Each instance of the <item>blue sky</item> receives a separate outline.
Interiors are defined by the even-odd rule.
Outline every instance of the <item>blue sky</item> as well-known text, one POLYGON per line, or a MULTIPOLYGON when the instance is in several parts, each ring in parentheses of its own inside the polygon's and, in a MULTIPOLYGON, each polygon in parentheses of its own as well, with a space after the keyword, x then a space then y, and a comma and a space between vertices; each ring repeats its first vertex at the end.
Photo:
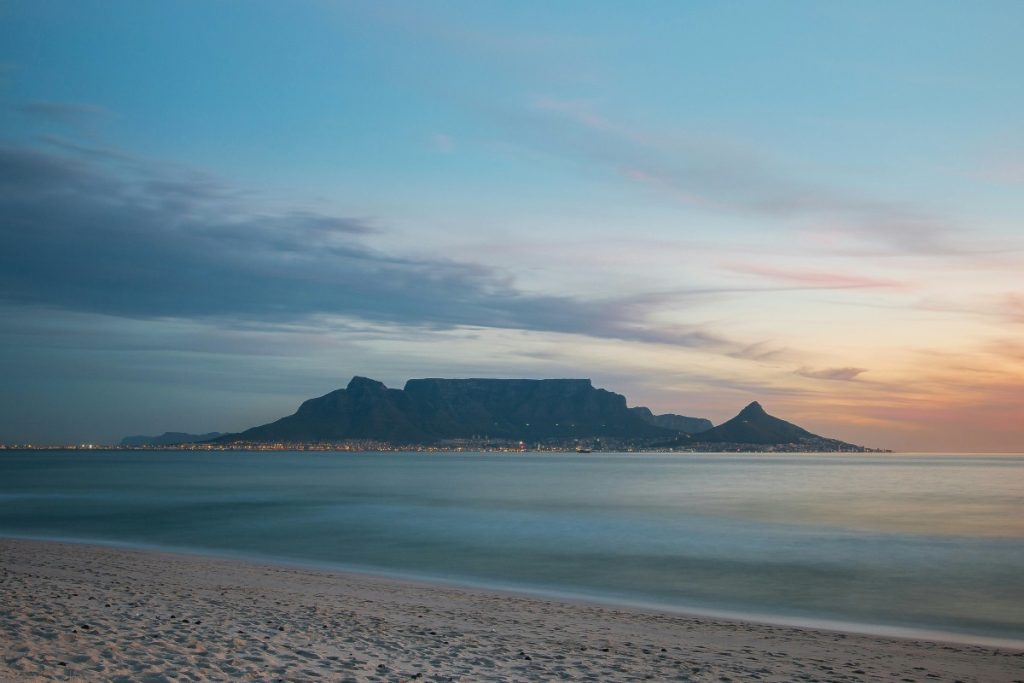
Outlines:
POLYGON ((8 378, 0 440, 113 440, 128 432, 234 430, 285 414, 300 400, 344 385, 353 373, 394 384, 419 376, 583 376, 657 410, 725 419, 751 400, 819 432, 869 445, 928 450, 1019 450, 1024 434, 1024 283, 1024 79, 1024 5, 1014 2, 564 3, 154 2, 7 2, 0 10, 0 273, 0 369, 8 378))

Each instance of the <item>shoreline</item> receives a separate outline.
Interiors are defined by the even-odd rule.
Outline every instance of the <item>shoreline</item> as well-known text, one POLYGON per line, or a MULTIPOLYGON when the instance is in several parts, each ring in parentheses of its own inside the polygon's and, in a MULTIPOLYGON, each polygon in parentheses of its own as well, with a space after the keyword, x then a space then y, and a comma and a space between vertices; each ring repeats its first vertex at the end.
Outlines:
POLYGON ((764 623, 559 596, 529 595, 502 589, 217 556, 83 543, 0 538, 0 585, 4 595, 0 637, 8 654, 0 664, 0 678, 16 680, 117 680, 171 680, 175 671, 191 671, 201 680, 437 680, 639 680, 645 678, 685 680, 871 680, 893 676, 898 680, 1024 681, 1024 650, 764 623))
MULTIPOLYGON (((398 445, 375 448, 353 448, 342 446, 324 446, 304 444, 290 444, 267 446, 234 444, 212 447, 204 445, 140 446, 100 445, 72 446, 25 446, 0 444, 0 451, 21 452, 82 452, 86 453, 121 452, 188 452, 221 453, 315 453, 376 454, 380 453, 437 454, 484 453, 495 454, 543 454, 612 455, 672 454, 689 455, 870 455, 893 455, 920 454, 915 452, 899 452, 888 449, 864 447, 857 449, 835 450, 805 449, 765 449, 752 444, 740 445, 748 447, 712 449, 639 447, 631 449, 593 450, 582 451, 573 447, 527 448, 496 446, 482 446, 470 448, 421 445, 398 445)), ((971 455, 1021 455, 1015 452, 989 454, 985 453, 971 455)))
POLYGON ((924 627, 851 622, 823 617, 802 617, 693 606, 669 606, 639 599, 506 584, 458 577, 449 577, 335 563, 273 557, 241 552, 221 551, 187 547, 169 547, 153 544, 66 537, 21 536, 0 534, 0 546, 6 540, 104 548, 202 560, 220 560, 248 565, 314 572, 331 575, 391 581, 426 588, 434 587, 479 592, 515 598, 556 601, 587 606, 603 607, 685 618, 702 619, 842 634, 987 648, 1024 652, 1024 638, 1018 639, 924 627))

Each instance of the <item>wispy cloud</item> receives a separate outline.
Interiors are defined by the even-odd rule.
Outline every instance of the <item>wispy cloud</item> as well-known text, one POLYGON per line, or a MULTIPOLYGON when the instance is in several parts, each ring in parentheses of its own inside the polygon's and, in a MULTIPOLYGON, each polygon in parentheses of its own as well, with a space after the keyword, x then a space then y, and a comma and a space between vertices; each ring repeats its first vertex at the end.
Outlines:
POLYGON ((995 355, 1001 359, 1015 362, 1024 363, 1024 341, 1016 339, 1001 339, 990 343, 985 350, 995 355))
POLYGON ((795 230, 826 230, 843 238, 847 248, 883 248, 893 252, 945 254, 979 250, 978 245, 957 244, 953 235, 963 227, 954 220, 910 203, 878 199, 841 188, 829 187, 802 178, 794 167, 764 150, 704 133, 681 131, 660 131, 617 121, 599 111, 591 103, 540 96, 531 102, 525 113, 505 113, 505 120, 521 141, 536 150, 570 160, 581 165, 610 172, 687 205, 791 221, 795 230))
POLYGON ((766 341, 750 344, 735 349, 726 354, 732 357, 742 359, 758 361, 772 361, 781 360, 787 357, 792 353, 791 349, 779 346, 766 341))
POLYGON ((91 125, 98 120, 111 116, 110 111, 102 106, 86 103, 51 101, 32 101, 20 104, 15 107, 21 113, 33 118, 73 126, 91 125))
POLYGON ((988 183, 1010 187, 1024 185, 1024 146, 1011 140, 1000 140, 998 145, 982 158, 978 160, 969 173, 969 177, 988 183))
POLYGON ((801 367, 794 372, 799 375, 810 378, 834 381, 852 381, 856 379, 863 373, 869 371, 865 368, 853 367, 835 367, 816 369, 805 367, 801 367))
POLYGON ((429 143, 430 147, 435 151, 443 153, 450 153, 454 151, 456 146, 455 138, 447 133, 435 132, 430 136, 429 143))
POLYGON ((248 195, 200 176, 173 174, 156 167, 140 172, 141 161, 110 170, 94 157, 78 158, 26 148, 0 149, 0 292, 8 302, 138 318, 232 319, 269 322, 300 320, 319 315, 338 315, 385 323, 443 327, 474 326, 559 332, 680 346, 730 349, 735 345, 698 325, 654 325, 648 317, 678 294, 652 294, 596 300, 520 292, 506 273, 485 266, 435 257, 386 253, 372 248, 362 239, 377 229, 362 220, 325 215, 307 210, 271 211, 251 201, 248 195))
POLYGON ((118 147, 107 145, 84 144, 61 136, 49 134, 38 135, 36 140, 63 153, 70 153, 75 156, 102 162, 109 162, 136 163, 140 161, 137 157, 118 147))
POLYGON ((799 268, 782 268, 765 265, 745 263, 725 265, 728 270, 739 273, 754 275, 777 282, 786 282, 815 288, 830 289, 868 288, 903 289, 909 287, 907 283, 890 279, 873 277, 854 273, 846 273, 799 268))
MULTIPOLYGON (((589 70, 581 60, 580 48, 592 42, 587 37, 572 33, 541 30, 518 30, 509 26, 496 30, 471 22, 465 13, 459 14, 444 11, 435 5, 400 3, 375 1, 367 3, 345 3, 342 12, 363 19, 369 19, 391 31, 398 31, 418 45, 448 53, 465 64, 486 64, 491 81, 496 71, 525 73, 536 79, 578 80, 587 78, 589 70)), ((435 72, 430 78, 439 77, 435 72)))
POLYGON ((922 299, 914 304, 915 308, 927 311, 964 314, 977 317, 984 317, 1006 323, 1019 324, 1024 323, 1024 292, 1008 291, 990 293, 984 296, 956 297, 937 295, 922 299))
POLYGON ((1009 321, 1016 323, 1024 323, 1024 293, 1013 292, 1005 295, 1003 299, 1001 307, 1009 321))

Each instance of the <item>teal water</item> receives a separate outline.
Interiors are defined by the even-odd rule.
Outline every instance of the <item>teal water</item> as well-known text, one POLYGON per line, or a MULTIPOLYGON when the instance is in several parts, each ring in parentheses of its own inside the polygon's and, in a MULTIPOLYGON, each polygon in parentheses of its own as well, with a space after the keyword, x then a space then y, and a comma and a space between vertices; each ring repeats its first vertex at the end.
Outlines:
POLYGON ((407 575, 643 604, 665 609, 748 615, 788 623, 837 622, 871 630, 906 629, 1024 641, 1024 456, 844 456, 568 454, 361 454, 130 452, 58 453, 0 453, 0 535, 139 545, 407 575))

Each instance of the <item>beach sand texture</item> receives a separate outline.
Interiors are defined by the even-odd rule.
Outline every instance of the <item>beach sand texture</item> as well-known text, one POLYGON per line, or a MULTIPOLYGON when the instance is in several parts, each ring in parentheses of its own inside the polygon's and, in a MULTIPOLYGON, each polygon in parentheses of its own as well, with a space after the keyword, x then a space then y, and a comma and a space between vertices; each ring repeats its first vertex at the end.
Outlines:
POLYGON ((635 681, 1024 681, 1024 652, 689 617, 351 574, 262 565, 232 560, 61 543, 0 539, 0 679, 7 681, 415 681, 635 681))

